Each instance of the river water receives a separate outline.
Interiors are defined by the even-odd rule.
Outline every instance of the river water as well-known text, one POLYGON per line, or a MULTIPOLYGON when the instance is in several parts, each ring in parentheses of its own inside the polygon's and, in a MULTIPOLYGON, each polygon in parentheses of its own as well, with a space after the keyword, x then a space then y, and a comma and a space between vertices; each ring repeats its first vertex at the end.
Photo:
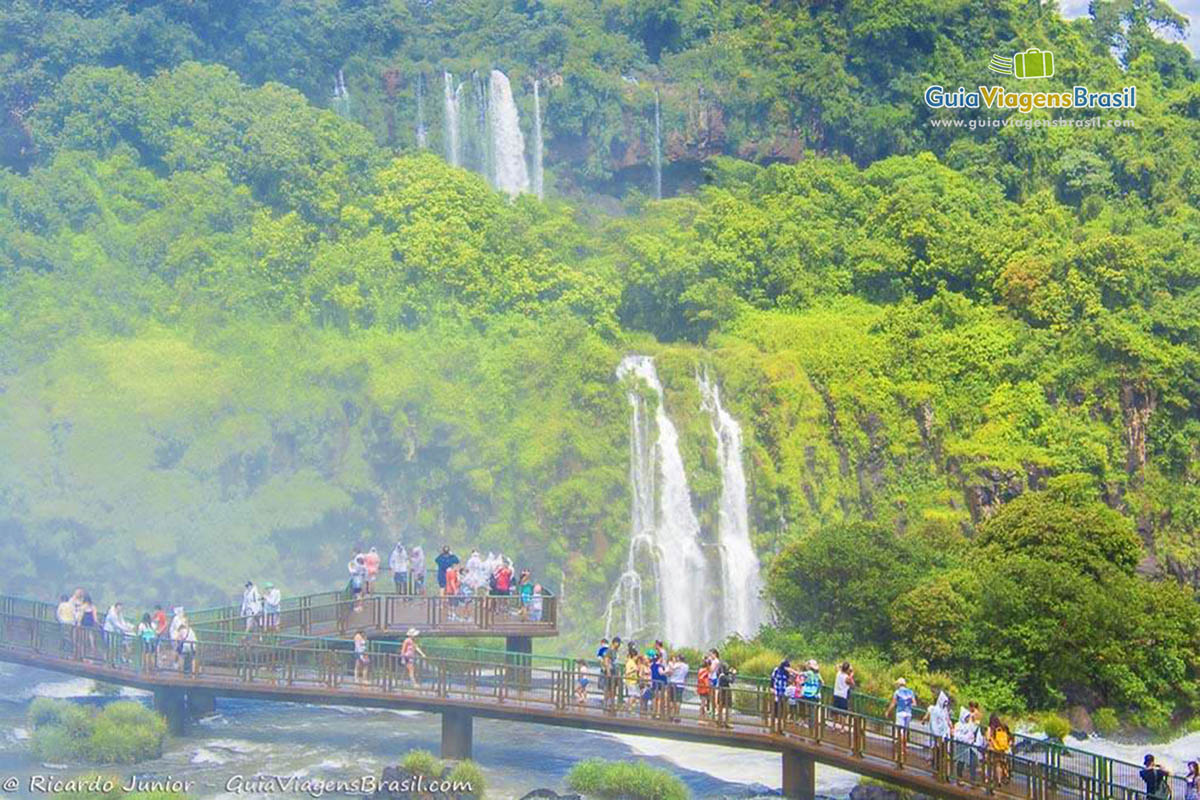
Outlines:
MULTIPOLYGON (((298 776, 301 780, 348 781, 367 775, 378 776, 384 767, 395 764, 411 749, 425 749, 437 753, 440 743, 439 717, 422 713, 219 699, 217 715, 194 724, 186 737, 169 739, 163 757, 136 766, 104 770, 108 774, 168 777, 196 782, 189 795, 200 798, 265 797, 228 791, 228 781, 239 776, 298 776)), ((680 776, 695 798, 748 797, 766 794, 780 786, 779 755, 623 735, 487 720, 475 720, 474 756, 486 775, 488 798, 518 798, 536 787, 564 791, 563 778, 577 760, 594 757, 616 760, 640 758, 680 776)), ((30 797, 29 778, 34 775, 70 776, 97 771, 83 764, 44 765, 28 754, 27 709, 35 696, 68 698, 86 702, 104 702, 93 693, 93 681, 0 663, 0 777, 18 776, 23 789, 9 796, 30 797)), ((842 771, 817 767, 818 794, 845 799, 858 777, 842 771)), ((126 695, 149 702, 149 695, 126 689, 126 695)))

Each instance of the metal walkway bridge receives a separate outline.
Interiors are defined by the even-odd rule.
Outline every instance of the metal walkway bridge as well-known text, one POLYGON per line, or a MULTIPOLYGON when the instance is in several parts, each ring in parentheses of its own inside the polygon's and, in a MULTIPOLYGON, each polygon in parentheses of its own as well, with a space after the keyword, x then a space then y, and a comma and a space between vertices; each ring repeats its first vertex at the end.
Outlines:
POLYGON ((452 649, 414 659, 415 684, 408 679, 408 667, 391 642, 372 642, 369 676, 357 682, 345 639, 310 639, 294 644, 281 643, 280 638, 202 630, 190 673, 176 665, 176 653, 165 643, 144 649, 141 640, 56 623, 49 604, 0 596, 0 660, 150 690, 174 733, 183 733, 189 716, 211 711, 217 696, 304 703, 419 710, 442 715, 442 756, 449 758, 470 757, 474 717, 607 731, 778 752, 782 755, 782 786, 787 797, 813 799, 816 762, 882 780, 925 794, 951 798, 1023 798, 1027 800, 1145 800, 1136 765, 1049 743, 1021 739, 1012 754, 969 758, 960 775, 956 767, 954 746, 915 726, 906 733, 862 702, 846 713, 823 703, 777 705, 767 686, 743 680, 719 694, 724 719, 719 721, 699 712, 694 686, 689 686, 677 721, 660 717, 636 703, 606 702, 594 690, 584 704, 577 702, 575 662, 515 652, 492 654, 452 649))

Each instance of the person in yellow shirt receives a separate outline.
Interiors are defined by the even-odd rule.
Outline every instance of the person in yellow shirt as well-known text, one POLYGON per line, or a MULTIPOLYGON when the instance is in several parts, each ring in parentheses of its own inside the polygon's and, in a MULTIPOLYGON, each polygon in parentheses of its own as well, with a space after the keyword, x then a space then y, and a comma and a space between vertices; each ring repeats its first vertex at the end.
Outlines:
POLYGON ((1013 738, 1010 730, 994 712, 990 717, 987 732, 988 759, 991 763, 990 779, 999 784, 1004 785, 1010 783, 1009 755, 1013 738))
POLYGON ((639 698, 638 684, 639 676, 639 666, 638 653, 632 644, 628 647, 623 676, 624 692, 626 697, 628 710, 632 711, 639 698))

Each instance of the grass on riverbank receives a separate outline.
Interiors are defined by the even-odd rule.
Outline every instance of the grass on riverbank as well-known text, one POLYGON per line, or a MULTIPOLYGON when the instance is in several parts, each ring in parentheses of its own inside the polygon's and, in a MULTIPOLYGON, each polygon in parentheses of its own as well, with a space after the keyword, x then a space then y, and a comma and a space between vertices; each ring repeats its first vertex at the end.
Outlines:
POLYGON ((137 702, 121 701, 111 703, 99 710, 61 700, 38 698, 31 704, 28 717, 31 731, 30 747, 36 758, 49 761, 82 761, 104 764, 129 764, 160 757, 168 726, 161 716, 137 702))

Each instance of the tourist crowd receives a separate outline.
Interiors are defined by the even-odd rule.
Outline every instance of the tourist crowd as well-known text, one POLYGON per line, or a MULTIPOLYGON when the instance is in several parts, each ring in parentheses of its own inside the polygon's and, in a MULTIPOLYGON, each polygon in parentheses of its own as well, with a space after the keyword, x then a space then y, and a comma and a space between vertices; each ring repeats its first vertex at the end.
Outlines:
POLYGON ((152 611, 144 612, 136 625, 126 618, 123 603, 114 601, 102 618, 90 594, 78 587, 71 595, 61 594, 56 610, 56 619, 63 629, 63 649, 85 657, 97 657, 103 648, 114 647, 117 659, 129 660, 132 642, 140 640, 142 664, 145 669, 162 667, 165 655, 168 665, 187 673, 194 672, 198 640, 182 606, 175 606, 169 619, 161 604, 155 605, 152 611))

